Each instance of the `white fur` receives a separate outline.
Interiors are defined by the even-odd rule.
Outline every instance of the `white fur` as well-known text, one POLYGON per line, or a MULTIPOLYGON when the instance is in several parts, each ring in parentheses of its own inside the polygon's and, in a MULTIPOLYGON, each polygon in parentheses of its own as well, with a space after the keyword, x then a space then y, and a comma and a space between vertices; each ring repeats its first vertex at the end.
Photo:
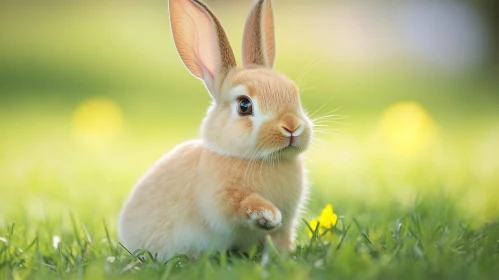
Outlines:
POLYGON ((253 98, 249 97, 247 89, 244 85, 238 85, 230 90, 227 95, 229 99, 227 101, 231 102, 230 104, 232 117, 237 118, 235 117, 240 117, 238 113, 238 105, 237 98, 241 96, 247 96, 251 99, 253 110, 253 116, 247 116, 252 120, 253 128, 251 136, 251 144, 254 145, 257 139, 259 130, 263 123, 271 119, 272 119, 272 115, 266 115, 260 110, 257 98, 253 97, 253 98))
POLYGON ((282 215, 280 211, 277 211, 276 214, 275 214, 269 210, 263 210, 262 213, 263 218, 270 222, 271 226, 274 227, 279 226, 282 222, 282 215))
POLYGON ((226 101, 229 102, 237 99, 237 97, 242 96, 248 96, 248 92, 245 86, 243 85, 238 85, 228 91, 227 96, 228 99, 224 101, 226 101))
POLYGON ((270 228, 276 228, 282 225, 282 214, 278 209, 275 214, 271 211, 267 209, 262 210, 260 211, 256 211, 252 209, 248 209, 247 213, 248 213, 250 219, 249 223, 251 227, 254 227, 257 222, 261 219, 262 219, 267 223, 268 223, 270 228))
POLYGON ((293 133, 293 136, 299 136, 303 133, 304 129, 304 125, 300 125, 293 133))
POLYGON ((291 133, 286 130, 282 127, 280 127, 280 130, 283 134, 284 135, 288 137, 292 135, 291 133))

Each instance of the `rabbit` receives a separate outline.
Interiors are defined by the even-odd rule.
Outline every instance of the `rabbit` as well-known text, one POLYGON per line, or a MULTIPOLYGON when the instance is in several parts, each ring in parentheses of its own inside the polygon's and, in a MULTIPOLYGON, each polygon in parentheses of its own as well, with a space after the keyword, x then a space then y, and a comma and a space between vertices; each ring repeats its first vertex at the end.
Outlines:
POLYGON ((269 234, 276 247, 284 252, 293 252, 299 218, 305 207, 308 194, 307 172, 304 162, 304 154, 311 142, 314 127, 302 107, 298 88, 293 81, 273 69, 275 57, 275 44, 272 2, 268 0, 258 0, 254 2, 244 27, 242 67, 238 67, 232 50, 221 23, 205 3, 198 0, 169 0, 169 14, 175 46, 182 61, 191 74, 202 81, 213 100, 202 123, 200 131, 201 139, 189 141, 179 145, 159 159, 134 186, 119 215, 118 224, 118 233, 120 241, 128 250, 147 249, 160 260, 166 260, 176 255, 182 254, 194 259, 209 251, 238 250, 244 252, 263 243, 269 234))

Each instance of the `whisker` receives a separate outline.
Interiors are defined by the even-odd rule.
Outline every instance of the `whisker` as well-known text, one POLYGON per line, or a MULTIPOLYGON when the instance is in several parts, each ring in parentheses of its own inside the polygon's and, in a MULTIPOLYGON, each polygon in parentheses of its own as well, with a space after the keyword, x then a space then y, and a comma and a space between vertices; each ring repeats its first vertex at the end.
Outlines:
POLYGON ((325 103, 320 107, 316 110, 310 114, 309 113, 309 118, 311 118, 319 111, 327 105, 330 101, 329 101, 325 103))
MULTIPOLYGON (((333 114, 334 113, 342 109, 343 107, 344 106, 340 106, 330 111, 325 113, 323 116, 327 116, 331 115, 338 116, 346 117, 345 115, 333 114)), ((322 105, 320 109, 315 111, 314 114, 317 112, 332 101, 333 97, 324 104, 325 105, 322 105)), ((313 115, 310 115, 311 118, 313 115)))
POLYGON ((332 114, 328 115, 325 115, 311 119, 314 121, 325 119, 329 119, 340 120, 348 118, 347 116, 341 115, 332 114))
MULTIPOLYGON (((323 104, 320 108, 316 110, 311 114, 308 116, 311 118, 322 109, 327 105, 334 99, 332 98, 331 97, 328 101, 323 104)), ((326 115, 330 115, 335 112, 341 109, 342 109, 343 106, 340 106, 335 109, 324 114, 326 115)), ((334 115, 337 116, 343 116, 341 115, 334 115)))
POLYGON ((344 122, 332 121, 332 120, 330 121, 322 121, 316 122, 314 123, 314 127, 316 127, 318 125, 323 125, 328 127, 331 126, 327 124, 336 124, 344 126, 348 126, 352 125, 344 122))
POLYGON ((317 89, 317 87, 307 87, 306 88, 302 88, 298 89, 301 91, 299 92, 305 92, 305 91, 317 89))
POLYGON ((315 150, 315 151, 319 151, 320 152, 324 151, 324 146, 327 146, 328 143, 322 139, 320 139, 320 141, 315 142, 315 141, 311 143, 311 148, 315 150))
POLYGON ((331 127, 329 125, 323 124, 313 124, 313 127, 331 127))
POLYGON ((320 63, 320 60, 316 60, 314 61, 310 61, 303 71, 297 79, 295 79, 297 85, 301 86, 301 81, 306 74, 308 74, 309 71, 319 63, 320 63))
POLYGON ((331 132, 327 131, 318 131, 316 132, 320 133, 333 136, 338 136, 338 134, 336 133, 331 132))
POLYGON ((322 119, 312 120, 313 123, 328 122, 332 122, 345 123, 347 123, 342 120, 344 119, 336 118, 320 118, 322 119))

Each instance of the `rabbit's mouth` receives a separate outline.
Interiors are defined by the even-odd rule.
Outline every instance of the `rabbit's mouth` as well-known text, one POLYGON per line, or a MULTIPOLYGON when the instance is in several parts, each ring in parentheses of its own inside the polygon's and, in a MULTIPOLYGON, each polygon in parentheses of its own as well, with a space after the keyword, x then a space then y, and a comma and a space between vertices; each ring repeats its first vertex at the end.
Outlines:
POLYGON ((301 149, 299 147, 295 146, 290 143, 290 144, 275 151, 273 154, 280 156, 286 156, 284 157, 292 156, 296 155, 301 152, 301 149))

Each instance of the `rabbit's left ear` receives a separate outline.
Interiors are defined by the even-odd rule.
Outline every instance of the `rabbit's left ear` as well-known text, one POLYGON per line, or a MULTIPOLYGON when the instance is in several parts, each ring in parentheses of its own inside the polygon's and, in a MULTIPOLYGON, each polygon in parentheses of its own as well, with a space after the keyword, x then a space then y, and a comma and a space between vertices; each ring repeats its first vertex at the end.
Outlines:
POLYGON ((261 65, 269 68, 273 67, 275 56, 275 45, 274 26, 272 6, 271 0, 256 0, 246 22, 243 37, 243 66, 248 66, 252 64, 261 65))
POLYGON ((200 0, 169 0, 170 20, 174 41, 178 52, 185 65, 194 76, 202 80, 215 99, 217 99, 223 83, 229 72, 236 67, 236 61, 231 47, 224 30, 220 22, 210 9, 200 0))

